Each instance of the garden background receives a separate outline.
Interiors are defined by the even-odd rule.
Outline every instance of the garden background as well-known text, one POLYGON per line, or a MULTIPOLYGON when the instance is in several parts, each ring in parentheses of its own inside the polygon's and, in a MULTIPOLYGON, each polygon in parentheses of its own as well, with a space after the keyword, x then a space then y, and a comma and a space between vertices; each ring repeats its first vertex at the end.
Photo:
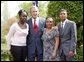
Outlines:
MULTIPOLYGON (((83 1, 38 1, 38 7, 40 12, 38 13, 40 13, 39 16, 43 17, 52 16, 54 20, 55 25, 59 23, 60 22, 59 17, 59 10, 63 8, 67 10, 68 12, 68 19, 69 19, 76 22, 77 28, 77 53, 74 58, 74 61, 83 61, 83 1)), ((1 1, 1 61, 12 61, 12 58, 7 51, 6 37, 11 25, 15 22, 19 21, 18 20, 18 17, 17 12, 21 9, 25 9, 28 13, 28 15, 29 13, 28 18, 30 18, 29 8, 32 6, 32 2, 34 1, 20 1, 22 2, 18 1, 1 1), (10 3, 12 4, 9 4, 10 3)))

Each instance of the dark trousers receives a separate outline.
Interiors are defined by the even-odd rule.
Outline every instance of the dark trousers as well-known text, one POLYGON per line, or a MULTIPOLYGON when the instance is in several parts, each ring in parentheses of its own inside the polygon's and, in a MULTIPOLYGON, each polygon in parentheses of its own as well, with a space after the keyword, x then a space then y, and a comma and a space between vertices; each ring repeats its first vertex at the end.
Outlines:
POLYGON ((27 47, 25 46, 15 46, 11 45, 11 50, 10 51, 13 57, 13 60, 16 61, 25 61, 25 59, 27 56, 27 47))
POLYGON ((72 61, 73 59, 73 57, 69 57, 65 55, 63 51, 62 52, 60 56, 60 60, 63 61, 72 61))
POLYGON ((38 49, 36 49, 34 54, 29 54, 28 57, 28 61, 35 61, 35 57, 37 61, 43 61, 43 54, 41 53, 39 54, 37 50, 38 49))

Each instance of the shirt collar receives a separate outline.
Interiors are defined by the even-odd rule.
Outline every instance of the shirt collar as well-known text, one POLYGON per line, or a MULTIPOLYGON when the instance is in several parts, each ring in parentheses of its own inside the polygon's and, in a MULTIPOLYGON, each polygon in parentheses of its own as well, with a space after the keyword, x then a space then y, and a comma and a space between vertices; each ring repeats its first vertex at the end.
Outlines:
MULTIPOLYGON (((39 17, 37 17, 36 19, 36 23, 38 26, 39 21, 39 17)), ((32 22, 34 25, 34 18, 32 18, 32 22)))
MULTIPOLYGON (((40 19, 37 17, 36 20, 37 21, 40 19)), ((34 20, 34 18, 31 19, 34 20)))
POLYGON ((65 19, 64 22, 62 22, 60 23, 64 25, 68 20, 69 19, 65 19))

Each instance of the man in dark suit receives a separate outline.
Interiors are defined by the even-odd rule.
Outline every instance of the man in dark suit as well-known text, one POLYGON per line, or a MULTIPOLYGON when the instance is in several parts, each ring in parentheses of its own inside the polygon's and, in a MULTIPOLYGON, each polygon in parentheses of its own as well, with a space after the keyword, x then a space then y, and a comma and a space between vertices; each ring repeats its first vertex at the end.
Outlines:
POLYGON ((58 28, 59 30, 60 42, 59 50, 61 61, 72 61, 73 58, 76 53, 76 48, 77 38, 76 27, 76 23, 67 19, 67 11, 65 9, 61 9, 60 13, 59 17, 60 15, 61 23, 59 23, 58 28))
POLYGON ((33 5, 30 9, 31 16, 32 16, 27 22, 29 25, 29 33, 27 37, 27 41, 28 53, 28 61, 35 61, 35 57, 37 56, 37 61, 43 61, 43 44, 41 38, 45 24, 45 19, 38 16, 39 12, 38 7, 34 6, 33 5))

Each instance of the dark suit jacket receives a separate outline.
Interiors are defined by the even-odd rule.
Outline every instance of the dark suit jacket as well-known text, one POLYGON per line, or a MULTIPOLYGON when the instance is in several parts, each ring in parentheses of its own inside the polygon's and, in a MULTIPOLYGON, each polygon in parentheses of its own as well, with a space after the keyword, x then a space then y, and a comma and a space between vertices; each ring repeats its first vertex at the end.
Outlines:
POLYGON ((38 30, 40 30, 36 33, 34 33, 34 31, 32 23, 32 18, 30 18, 27 22, 29 26, 29 33, 27 37, 27 42, 26 40, 28 49, 28 54, 31 55, 35 53, 35 49, 37 49, 38 54, 42 54, 43 52, 43 44, 41 38, 45 24, 45 19, 39 17, 39 21, 38 30))
POLYGON ((63 31, 61 28, 61 22, 58 26, 59 33, 60 39, 60 55, 62 51, 63 49, 64 54, 67 55, 69 51, 71 51, 76 52, 76 48, 77 38, 76 27, 76 23, 67 19, 67 23, 66 21, 63 31))

